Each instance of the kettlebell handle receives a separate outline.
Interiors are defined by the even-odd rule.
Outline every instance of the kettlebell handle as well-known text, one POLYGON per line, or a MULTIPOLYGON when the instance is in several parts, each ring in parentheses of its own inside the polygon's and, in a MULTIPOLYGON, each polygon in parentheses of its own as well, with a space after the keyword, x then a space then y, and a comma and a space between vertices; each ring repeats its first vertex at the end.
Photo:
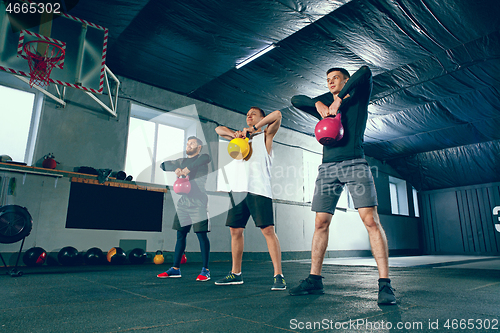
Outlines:
POLYGON ((324 118, 336 118, 337 115, 341 116, 341 113, 339 112, 338 111, 336 115, 329 115, 326 117, 324 118))

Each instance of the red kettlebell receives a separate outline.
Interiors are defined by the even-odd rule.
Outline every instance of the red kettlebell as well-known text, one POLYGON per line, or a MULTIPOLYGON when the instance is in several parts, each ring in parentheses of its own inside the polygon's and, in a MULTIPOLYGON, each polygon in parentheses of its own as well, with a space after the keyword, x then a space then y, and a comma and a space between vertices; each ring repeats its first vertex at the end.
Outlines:
POLYGON ((189 176, 186 176, 186 178, 179 178, 174 182, 173 189, 175 193, 180 194, 187 194, 189 193, 191 189, 191 185, 189 180, 189 176))
POLYGON ((43 160, 42 165, 43 168, 54 169, 56 168, 57 164, 56 160, 54 159, 54 155, 50 153, 44 156, 45 159, 43 160))
POLYGON ((319 121, 315 128, 315 134, 317 141, 323 145, 333 145, 337 141, 342 140, 344 133, 344 129, 341 122, 341 114, 339 113, 335 116, 329 116, 319 121))

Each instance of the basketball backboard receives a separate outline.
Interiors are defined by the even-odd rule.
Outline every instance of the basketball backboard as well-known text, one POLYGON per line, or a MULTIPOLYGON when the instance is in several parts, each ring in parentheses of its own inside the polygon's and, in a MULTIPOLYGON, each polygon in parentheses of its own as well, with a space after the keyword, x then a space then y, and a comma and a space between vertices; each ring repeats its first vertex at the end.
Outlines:
POLYGON ((51 7, 52 18, 47 22, 45 12, 41 13, 37 12, 24 14, 22 5, 28 5, 37 3, 30 0, 12 0, 8 1, 0 1, 0 70, 21 76, 30 77, 30 70, 23 47, 27 42, 39 40, 46 40, 60 45, 65 51, 64 59, 53 69, 48 82, 96 93, 102 94, 104 86, 106 52, 107 48, 108 29, 65 13, 61 7, 51 7), (23 20, 23 15, 31 15, 28 20, 23 20), (33 21, 43 23, 33 27, 33 21), (13 3, 19 3, 16 7, 12 6, 13 3))

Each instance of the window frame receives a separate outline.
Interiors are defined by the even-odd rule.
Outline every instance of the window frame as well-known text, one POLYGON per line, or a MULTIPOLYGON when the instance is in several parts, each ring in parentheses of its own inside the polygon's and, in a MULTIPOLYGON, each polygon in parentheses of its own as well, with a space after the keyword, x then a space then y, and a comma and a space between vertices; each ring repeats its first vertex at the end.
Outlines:
MULTIPOLYGON (((152 157, 152 164, 149 182, 156 185, 156 174, 159 161, 157 159, 158 149, 158 141, 159 125, 163 125, 184 130, 184 144, 189 136, 196 136, 197 123, 194 119, 177 114, 172 114, 167 111, 160 110, 152 107, 148 107, 135 103, 130 103, 130 107, 129 118, 134 118, 154 123, 155 125, 155 130, 152 149, 153 149, 154 153, 152 157)), ((129 142, 130 120, 127 128, 128 132, 124 166, 126 170, 126 162, 129 150, 129 142)), ((182 151, 182 156, 185 156, 185 148, 183 144, 182 151)))
POLYGON ((6 73, 5 80, 4 79, 4 75, 0 75, 0 86, 5 88, 12 89, 31 94, 34 94, 33 103, 31 113, 31 118, 28 133, 27 143, 26 144, 23 162, 30 166, 32 166, 34 162, 34 157, 40 125, 45 97, 45 95, 37 90, 32 90, 23 81, 16 82, 16 78, 6 73))
POLYGON ((409 204, 407 186, 406 181, 397 177, 389 176, 389 188, 391 208, 391 214, 398 215, 409 216, 409 204), (396 198, 397 211, 395 213, 394 193, 396 198), (395 194, 393 189, 393 188, 395 188, 395 194))
POLYGON ((420 217, 419 207, 418 202, 418 192, 413 186, 412 188, 413 201, 414 209, 414 216, 416 217, 420 217))

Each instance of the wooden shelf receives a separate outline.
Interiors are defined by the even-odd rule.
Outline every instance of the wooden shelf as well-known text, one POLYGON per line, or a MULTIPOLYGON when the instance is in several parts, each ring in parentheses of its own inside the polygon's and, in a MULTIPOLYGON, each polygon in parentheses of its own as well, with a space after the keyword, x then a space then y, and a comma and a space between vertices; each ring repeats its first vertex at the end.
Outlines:
POLYGON ((103 183, 98 183, 98 177, 99 176, 68 171, 44 168, 7 163, 0 162, 0 171, 14 172, 28 174, 32 174, 44 176, 61 178, 62 177, 69 177, 71 182, 85 183, 90 184, 116 187, 134 189, 168 193, 168 189, 163 185, 140 183, 131 181, 119 180, 110 176, 107 181, 103 183))
POLYGON ((133 189, 152 191, 159 192, 168 192, 168 189, 165 187, 160 187, 148 185, 140 185, 130 182, 107 181, 103 183, 99 183, 97 179, 91 179, 79 177, 71 177, 71 182, 83 183, 88 184, 106 186, 133 189))

